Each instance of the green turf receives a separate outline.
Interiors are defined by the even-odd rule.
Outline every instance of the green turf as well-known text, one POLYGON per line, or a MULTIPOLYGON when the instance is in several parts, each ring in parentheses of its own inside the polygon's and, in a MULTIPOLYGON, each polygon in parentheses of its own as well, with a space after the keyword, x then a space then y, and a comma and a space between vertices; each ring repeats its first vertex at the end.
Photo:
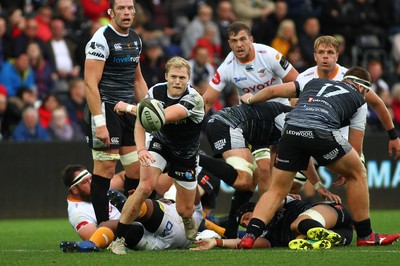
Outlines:
MULTIPOLYGON (((163 251, 130 251, 126 256, 117 256, 104 251, 96 253, 64 253, 58 249, 61 240, 78 240, 77 236, 73 231, 66 219, 54 219, 50 220, 0 220, 0 265, 124 265, 231 265, 249 266, 254 265, 320 265, 324 266, 335 265, 383 265, 387 266, 400 265, 400 241, 391 246, 371 247, 356 247, 353 241, 352 246, 336 248, 329 250, 295 251, 284 248, 257 250, 234 250, 218 249, 207 251, 189 251, 185 250, 163 251)), ((374 229, 380 233, 400 232, 400 211, 376 211, 371 214, 374 229)))

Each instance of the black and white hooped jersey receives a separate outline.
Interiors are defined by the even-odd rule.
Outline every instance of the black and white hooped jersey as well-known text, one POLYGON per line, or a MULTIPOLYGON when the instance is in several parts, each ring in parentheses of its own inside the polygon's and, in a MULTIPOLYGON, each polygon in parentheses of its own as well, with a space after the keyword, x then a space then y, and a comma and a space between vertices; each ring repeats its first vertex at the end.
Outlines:
POLYGON ((293 126, 306 127, 312 129, 319 129, 331 131, 338 130, 342 127, 348 125, 352 128, 359 130, 365 130, 367 106, 363 95, 353 85, 349 83, 324 79, 313 79, 306 83, 296 81, 300 87, 300 93, 299 98, 294 108, 286 117, 286 123, 293 126))
POLYGON ((164 109, 171 105, 178 104, 185 109, 188 115, 187 117, 181 120, 169 123, 163 126, 160 131, 155 131, 151 134, 159 140, 162 144, 170 148, 170 152, 179 157, 190 157, 198 154, 200 143, 200 134, 205 113, 204 108, 204 102, 202 96, 193 88, 188 85, 184 94, 178 97, 172 97, 167 94, 167 83, 158 83, 149 89, 147 97, 153 98, 159 100, 163 105, 164 109))
POLYGON ((105 62, 103 73, 99 85, 98 85, 102 101, 115 104, 119 101, 123 101, 129 103, 133 103, 134 99, 134 90, 135 72, 136 68, 139 63, 140 56, 142 49, 142 43, 140 38, 131 28, 128 34, 123 34, 119 33, 109 24, 106 26, 102 27, 96 31, 91 40, 87 43, 85 51, 87 59, 101 60, 105 62))
POLYGON ((259 104, 247 105, 242 105, 231 107, 227 107, 220 110, 213 114, 210 119, 218 120, 228 125, 232 128, 241 128, 243 131, 243 135, 248 142, 254 146, 265 145, 272 145, 277 143, 281 136, 281 130, 283 126, 285 115, 293 109, 291 107, 277 102, 264 102, 259 104))
MULTIPOLYGON (((214 75, 213 79, 209 83, 211 87, 220 92, 227 86, 230 85, 237 89, 239 96, 249 93, 256 94, 259 90, 268 89, 269 86, 282 83, 282 79, 287 75, 292 68, 292 65, 275 49, 266 45, 255 43, 252 44, 255 51, 255 59, 246 63, 242 63, 234 56, 233 52, 230 52, 224 61, 219 67, 214 75)), ((271 99, 284 104, 289 105, 288 99, 284 98, 271 99)))

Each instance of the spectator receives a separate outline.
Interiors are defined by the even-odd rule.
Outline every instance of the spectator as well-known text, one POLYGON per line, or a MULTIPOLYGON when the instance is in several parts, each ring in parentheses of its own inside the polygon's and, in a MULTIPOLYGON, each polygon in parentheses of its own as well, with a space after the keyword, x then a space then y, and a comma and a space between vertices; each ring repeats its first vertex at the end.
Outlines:
POLYGON ((61 106, 61 104, 59 100, 56 96, 55 94, 50 94, 44 97, 41 105, 38 109, 39 116, 39 120, 42 127, 47 129, 51 120, 52 113, 57 107, 61 106))
POLYGON ((287 53, 287 58, 286 58, 294 67, 300 73, 304 71, 308 68, 308 62, 305 61, 302 55, 299 45, 292 45, 289 49, 287 53))
POLYGON ((337 63, 347 68, 350 68, 352 64, 351 58, 347 51, 346 40, 343 35, 337 34, 333 36, 337 41, 339 46, 338 47, 339 57, 337 63))
POLYGON ((371 59, 368 63, 367 69, 371 76, 371 89, 377 93, 378 95, 379 91, 383 90, 384 91, 389 91, 389 87, 388 83, 384 80, 383 75, 384 74, 382 62, 378 59, 371 59))
POLYGON ((45 42, 49 41, 52 37, 52 33, 50 27, 50 22, 53 14, 53 10, 50 6, 44 5, 46 6, 41 6, 38 10, 37 14, 35 18, 37 22, 38 28, 36 36, 44 42, 45 42))
POLYGON ((273 1, 267 0, 232 0, 232 4, 234 12, 237 16, 237 20, 242 22, 248 25, 251 30, 253 21, 257 19, 262 20, 260 21, 265 21, 269 15, 270 15, 274 12, 275 8, 273 1))
POLYGON ((322 1, 321 15, 319 20, 321 24, 321 30, 322 34, 326 35, 330 35, 341 34, 348 42, 350 48, 352 44, 351 40, 355 38, 354 37, 355 34, 351 25, 352 18, 346 12, 346 6, 348 6, 348 1, 342 0, 333 0, 329 1, 322 1))
POLYGON ((215 23, 216 23, 220 34, 221 42, 221 58, 225 58, 229 53, 231 50, 228 43, 229 36, 228 35, 228 29, 229 25, 237 19, 236 16, 233 11, 231 1, 227 0, 223 0, 218 2, 216 13, 215 23))
POLYGON ((296 28, 293 20, 288 19, 284 19, 280 24, 278 28, 277 34, 271 43, 271 47, 272 47, 279 51, 283 56, 287 57, 288 52, 291 47, 298 44, 297 36, 296 32, 296 28))
POLYGON ((65 35, 76 43, 79 39, 82 34, 82 28, 84 28, 82 25, 81 16, 79 13, 79 6, 71 0, 58 0, 56 6, 55 15, 63 20, 65 27, 65 35))
POLYGON ((63 20, 56 18, 51 21, 51 27, 53 38, 47 43, 50 54, 50 58, 51 62, 55 69, 55 73, 57 74, 57 79, 56 81, 59 94, 68 92, 68 81, 74 78, 79 77, 80 73, 80 68, 75 59, 75 51, 76 47, 73 41, 67 38, 63 20))
POLYGON ((141 59, 141 68, 143 76, 147 84, 151 86, 157 83, 164 82, 165 80, 165 71, 164 66, 165 68, 166 61, 162 47, 158 40, 153 40, 146 43, 144 48, 144 52, 141 59))
POLYGON ((308 63, 309 67, 313 66, 314 64, 314 42, 316 38, 320 35, 320 26, 318 18, 314 17, 307 17, 303 25, 303 33, 299 35, 299 44, 304 58, 308 63))
POLYGON ((142 7, 144 13, 146 13, 149 19, 159 26, 165 34, 171 38, 174 33, 173 29, 174 25, 174 21, 175 19, 172 7, 172 1, 160 0, 153 0, 149 1, 149 0, 142 1, 138 0, 139 1, 135 1, 142 7))
MULTIPOLYGON (((184 31, 181 42, 181 46, 183 51, 183 55, 185 58, 189 58, 192 50, 195 46, 198 39, 204 34, 205 28, 208 24, 217 25, 212 21, 213 11, 209 5, 203 4, 198 7, 197 15, 187 26, 184 31)), ((217 46, 221 44, 220 35, 219 30, 214 38, 214 42, 217 46)))
POLYGON ((20 120, 20 116, 14 112, 13 112, 8 103, 7 92, 5 87, 1 85, 0 86, 0 141, 9 139, 14 128, 19 121, 20 120))
MULTIPOLYGON (((383 72, 384 74, 382 63, 379 59, 373 59, 368 62, 367 69, 371 76, 371 89, 383 100, 387 107, 390 112, 392 112, 391 106, 392 104, 392 100, 389 86, 383 77, 383 72)), ((375 130, 384 130, 378 116, 374 110, 368 105, 368 113, 367 122, 370 127, 370 129, 375 130)))
POLYGON ((83 133, 80 127, 76 124, 68 121, 68 116, 65 107, 59 106, 54 109, 52 113, 51 120, 48 129, 48 131, 53 140, 67 141, 78 140, 84 140, 85 138, 83 133))
POLYGON ((8 97, 12 97, 17 93, 17 89, 22 86, 26 86, 32 90, 35 88, 35 84, 34 73, 29 63, 28 55, 25 52, 18 55, 15 60, 11 59, 5 62, 0 72, 0 84, 3 84, 7 89, 8 97))
POLYGON ((12 139, 19 142, 26 141, 49 141, 51 140, 50 136, 46 130, 46 129, 41 126, 39 122, 39 118, 37 110, 33 107, 29 106, 24 109, 22 115, 22 119, 15 129, 12 134, 12 139))
POLYGON ((212 65, 216 67, 220 64, 222 59, 221 48, 220 44, 215 43, 215 38, 218 33, 218 28, 213 24, 209 24, 205 26, 205 27, 203 35, 198 39, 194 48, 191 53, 191 57, 195 56, 194 55, 194 49, 199 46, 201 46, 207 48, 209 52, 209 61, 212 65))
POLYGON ((8 103, 9 107, 13 110, 13 112, 17 114, 20 120, 22 116, 22 111, 28 106, 33 106, 36 108, 40 105, 40 101, 38 100, 36 92, 31 90, 30 88, 25 86, 22 86, 17 89, 17 92, 15 96, 9 97, 8 103))
POLYGON ((86 45, 92 37, 95 32, 102 26, 104 26, 99 20, 97 21, 91 21, 86 29, 84 30, 82 35, 80 39, 76 42, 77 48, 75 51, 75 57, 80 67, 80 76, 83 77, 84 75, 84 64, 86 55, 85 53, 85 49, 86 45))
MULTIPOLYGON (((189 62, 191 69, 190 79, 189 84, 191 84, 195 89, 199 91, 199 86, 205 81, 208 83, 212 78, 215 72, 215 69, 209 60, 210 56, 207 47, 201 46, 196 46, 194 49, 194 53, 191 60, 189 62)), ((201 92, 198 93, 202 94, 201 92)))
POLYGON ((7 61, 10 56, 11 58, 11 48, 12 42, 8 35, 7 34, 7 25, 6 20, 2 17, 0 17, 0 71, 5 61, 7 61))
POLYGON ((8 16, 8 30, 11 38, 14 39, 18 37, 18 36, 22 34, 25 27, 26 21, 21 9, 16 7, 9 9, 8 16))
POLYGON ((55 78, 55 74, 53 68, 43 56, 41 52, 40 48, 37 43, 30 43, 27 48, 27 53, 31 67, 34 73, 35 82, 37 89, 38 98, 42 100, 44 96, 57 91, 57 88, 54 80, 55 78))
POLYGON ((265 44, 270 45, 278 30, 279 25, 283 20, 287 18, 288 8, 287 2, 284 0, 277 0, 275 3, 275 10, 272 14, 268 16, 266 20, 257 20, 253 22, 252 30, 252 34, 255 42, 261 43, 265 44))
MULTIPOLYGON (((347 2, 345 10, 344 15, 351 20, 347 22, 352 28, 352 33, 351 37, 357 41, 357 37, 364 35, 372 35, 379 40, 380 47, 384 47, 387 39, 386 35, 386 31, 383 27, 382 21, 376 6, 378 2, 383 2, 380 1, 354 0, 347 2)), ((352 41, 351 45, 355 43, 352 41)))
POLYGON ((96 21, 104 17, 108 17, 107 12, 107 11, 109 7, 109 1, 100 0, 81 0, 79 1, 82 7, 83 13, 84 16, 91 21, 96 21))
POLYGON ((44 58, 48 59, 49 55, 45 44, 42 40, 37 37, 38 29, 38 24, 37 20, 33 17, 31 17, 26 20, 26 25, 22 34, 21 34, 16 38, 15 39, 13 45, 14 56, 18 56, 20 54, 24 52, 26 52, 28 44, 32 43, 34 42, 38 44, 41 50, 44 57, 44 58))
POLYGON ((78 78, 70 81, 69 86, 69 94, 67 98, 63 101, 63 105, 66 107, 68 114, 69 119, 74 123, 80 126, 80 128, 84 131, 85 126, 84 115, 85 105, 86 107, 85 87, 83 79, 78 78))

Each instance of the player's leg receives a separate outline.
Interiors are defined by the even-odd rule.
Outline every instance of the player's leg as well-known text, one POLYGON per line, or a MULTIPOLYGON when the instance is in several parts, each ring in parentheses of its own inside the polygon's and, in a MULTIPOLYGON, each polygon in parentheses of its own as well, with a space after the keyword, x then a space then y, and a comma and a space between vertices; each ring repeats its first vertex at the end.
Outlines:
POLYGON ((175 184, 177 190, 176 199, 176 208, 178 213, 182 218, 184 224, 186 235, 189 240, 194 240, 197 234, 198 226, 195 221, 193 217, 195 196, 196 196, 197 182, 176 181, 175 184))
POLYGON ((261 235, 263 231, 266 224, 271 221, 280 204, 285 197, 289 192, 292 186, 294 176, 296 172, 287 171, 279 169, 274 167, 272 171, 272 178, 271 185, 267 192, 262 195, 257 203, 253 213, 253 217, 250 221, 247 228, 245 237, 242 240, 239 245, 239 248, 250 248, 253 246, 255 239, 261 235), (269 208, 265 208, 266 205, 269 208))
POLYGON ((291 224, 291 230, 302 236, 312 240, 323 240, 325 239, 331 242, 332 245, 339 245, 341 242, 341 236, 333 231, 327 230, 334 227, 338 221, 338 213, 330 205, 324 204, 319 204, 311 208, 300 214, 296 220, 291 224))
POLYGON ((98 224, 109 219, 109 214, 107 192, 110 186, 110 181, 113 176, 115 172, 116 165, 119 158, 118 149, 111 149, 113 150, 104 151, 92 150, 93 160, 94 158, 94 168, 92 177, 91 188, 90 193, 93 206, 95 211, 96 217, 98 224))
POLYGON ((253 174, 255 169, 252 155, 250 149, 246 148, 235 148, 230 150, 225 151, 222 155, 227 164, 231 165, 238 173, 237 179, 234 181, 233 187, 239 190, 247 191, 251 190, 254 191, 253 182, 253 174))
POLYGON ((354 221, 357 234, 360 237, 366 237, 372 233, 370 222, 369 203, 369 192, 366 175, 366 171, 357 153, 353 148, 348 153, 333 163, 327 166, 328 168, 345 177, 347 181, 346 194, 347 202, 354 221), (361 226, 361 228, 357 228, 360 222, 365 224, 365 226, 361 226))
POLYGON ((123 146, 125 147, 121 147, 119 151, 120 155, 120 161, 125 171, 124 186, 124 193, 127 197, 130 190, 136 189, 139 183, 139 173, 140 165, 138 159, 137 151, 135 146, 123 146))
POLYGON ((252 153, 255 162, 256 162, 258 170, 258 191, 259 195, 262 195, 267 190, 270 185, 271 181, 271 153, 269 148, 262 148, 254 151, 252 153))

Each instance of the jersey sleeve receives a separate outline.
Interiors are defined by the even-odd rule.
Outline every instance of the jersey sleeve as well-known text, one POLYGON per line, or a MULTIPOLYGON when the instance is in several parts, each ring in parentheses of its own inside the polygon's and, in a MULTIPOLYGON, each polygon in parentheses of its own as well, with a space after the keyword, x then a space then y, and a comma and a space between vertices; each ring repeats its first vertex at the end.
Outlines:
POLYGON ((97 223, 95 219, 89 215, 83 212, 71 212, 69 216, 69 222, 76 232, 79 232, 80 229, 89 224, 93 224, 97 226, 97 223))
POLYGON ((201 95, 197 93, 191 93, 182 97, 180 101, 179 102, 180 105, 185 108, 189 118, 196 123, 201 123, 203 119, 205 114, 204 107, 204 103, 203 99, 201 95))
POLYGON ((98 30, 87 44, 85 48, 86 59, 91 59, 104 61, 108 58, 109 54, 109 49, 106 38, 105 38, 103 34, 104 30, 98 30))
MULTIPOLYGON (((270 58, 269 60, 272 64, 272 68, 274 73, 279 77, 282 79, 286 76, 293 67, 291 64, 280 52, 276 51, 275 56, 275 58, 270 58)), ((273 55, 269 53, 268 55, 270 56, 273 55)))
POLYGON ((367 104, 366 102, 364 105, 362 105, 352 117, 350 120, 350 123, 349 127, 352 128, 359 130, 365 130, 366 124, 366 119, 368 111, 367 104))
POLYGON ((217 68, 213 77, 209 83, 210 86, 217 91, 220 92, 227 86, 228 82, 228 76, 226 60, 217 68))

